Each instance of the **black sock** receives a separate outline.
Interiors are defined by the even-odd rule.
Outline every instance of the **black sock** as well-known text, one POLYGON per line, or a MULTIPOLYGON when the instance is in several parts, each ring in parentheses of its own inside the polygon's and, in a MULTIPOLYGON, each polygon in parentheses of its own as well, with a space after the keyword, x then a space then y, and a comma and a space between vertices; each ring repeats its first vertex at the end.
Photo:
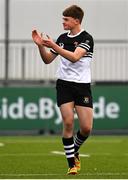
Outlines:
POLYGON ((89 135, 84 136, 80 134, 80 132, 79 130, 74 138, 74 143, 75 151, 75 155, 77 153, 80 147, 85 141, 88 137, 89 135))
POLYGON ((62 139, 64 147, 65 153, 68 163, 68 164, 70 168, 75 166, 74 155, 74 142, 73 137, 69 138, 65 138, 63 137, 62 139))

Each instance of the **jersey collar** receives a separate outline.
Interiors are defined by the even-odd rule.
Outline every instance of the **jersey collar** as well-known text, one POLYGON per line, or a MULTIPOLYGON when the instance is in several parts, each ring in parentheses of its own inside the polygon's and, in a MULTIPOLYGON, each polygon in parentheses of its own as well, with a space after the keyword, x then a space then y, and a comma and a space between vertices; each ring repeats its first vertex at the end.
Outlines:
POLYGON ((78 33, 74 35, 70 35, 70 30, 67 35, 67 36, 71 38, 75 37, 82 33, 84 30, 85 29, 80 29, 82 30, 78 33))

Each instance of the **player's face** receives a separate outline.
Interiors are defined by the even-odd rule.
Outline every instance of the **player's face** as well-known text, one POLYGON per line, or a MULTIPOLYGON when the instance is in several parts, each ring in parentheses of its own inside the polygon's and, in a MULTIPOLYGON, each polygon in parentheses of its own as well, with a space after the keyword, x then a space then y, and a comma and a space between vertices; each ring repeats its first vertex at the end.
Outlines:
POLYGON ((63 17, 63 24, 64 30, 71 30, 78 24, 78 20, 71 17, 63 17))

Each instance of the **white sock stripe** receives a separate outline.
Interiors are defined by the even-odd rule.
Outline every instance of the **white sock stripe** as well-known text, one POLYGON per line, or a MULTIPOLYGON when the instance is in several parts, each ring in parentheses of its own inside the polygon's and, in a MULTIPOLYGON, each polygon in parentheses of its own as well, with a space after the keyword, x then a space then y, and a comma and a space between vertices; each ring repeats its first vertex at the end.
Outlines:
POLYGON ((80 140, 77 136, 77 134, 74 138, 74 142, 76 139, 82 142, 82 140, 80 140))
POLYGON ((76 142, 76 140, 77 138, 75 136, 74 141, 74 146, 76 142))
POLYGON ((77 136, 76 134, 74 137, 74 142, 77 136))
POLYGON ((76 141, 75 140, 75 144, 78 144, 80 147, 82 143, 80 143, 76 141))
POLYGON ((70 154, 72 155, 66 155, 67 158, 70 158, 74 157, 74 154, 70 154))
POLYGON ((79 145, 83 144, 83 142, 79 142, 76 138, 75 143, 79 145))
POLYGON ((74 140, 76 141, 80 144, 81 144, 85 141, 80 140, 78 137, 74 140))
POLYGON ((66 145, 65 144, 64 149, 74 148, 74 144, 70 145, 66 145))
POLYGON ((80 145, 79 145, 75 143, 74 142, 75 146, 80 147, 80 145))
POLYGON ((65 150, 66 155, 68 153, 74 153, 74 149, 70 149, 72 150, 65 150))

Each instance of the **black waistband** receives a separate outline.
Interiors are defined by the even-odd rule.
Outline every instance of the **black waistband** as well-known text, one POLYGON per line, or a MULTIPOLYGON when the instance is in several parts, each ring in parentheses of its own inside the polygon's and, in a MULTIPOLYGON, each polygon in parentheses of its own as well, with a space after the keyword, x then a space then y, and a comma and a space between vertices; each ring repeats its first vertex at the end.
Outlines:
POLYGON ((57 83, 66 84, 74 84, 85 85, 90 86, 90 83, 80 83, 71 81, 61 80, 63 79, 59 79, 58 78, 57 83))

